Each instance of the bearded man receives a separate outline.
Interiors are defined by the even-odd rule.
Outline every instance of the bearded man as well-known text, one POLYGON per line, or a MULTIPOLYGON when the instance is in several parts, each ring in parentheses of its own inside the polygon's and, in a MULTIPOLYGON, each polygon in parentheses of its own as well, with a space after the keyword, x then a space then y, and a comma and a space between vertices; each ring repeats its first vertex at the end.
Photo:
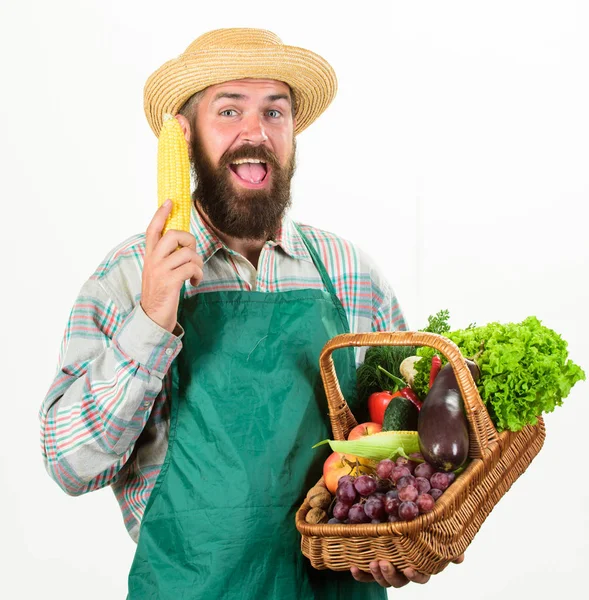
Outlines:
MULTIPOLYGON (((77 495, 111 485, 119 502, 126 527, 138 546, 128 579, 130 600, 193 598, 304 599, 385 598, 384 587, 426 582, 428 577, 410 570, 398 573, 390 563, 373 561, 370 573, 316 571, 302 554, 293 517, 307 489, 320 477, 325 454, 310 447, 331 433, 318 367, 318 357, 326 341, 340 333, 405 329, 404 318, 392 290, 365 255, 352 244, 331 233, 293 222, 288 216, 291 179, 295 169, 295 137, 326 109, 336 93, 335 73, 324 59, 309 51, 285 45, 270 31, 247 29, 211 31, 194 41, 180 57, 166 63, 149 78, 145 88, 145 109, 149 124, 157 136, 165 113, 175 114, 188 142, 195 179, 191 232, 162 231, 172 203, 160 206, 144 234, 134 236, 113 249, 82 288, 68 323, 57 374, 41 408, 44 457, 48 472, 67 493, 77 495)), ((340 386, 353 412, 361 417, 366 409, 355 402, 355 370, 359 359, 350 348, 335 358, 340 386)))

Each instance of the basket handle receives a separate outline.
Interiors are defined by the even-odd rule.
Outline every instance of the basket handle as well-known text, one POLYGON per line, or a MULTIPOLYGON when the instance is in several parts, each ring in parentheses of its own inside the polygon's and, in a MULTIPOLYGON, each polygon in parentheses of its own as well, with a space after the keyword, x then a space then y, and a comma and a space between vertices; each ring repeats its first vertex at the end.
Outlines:
POLYGON ((428 346, 442 353, 453 368, 464 403, 467 418, 470 424, 470 457, 475 458, 482 458, 490 444, 498 440, 498 433, 483 403, 469 369, 457 345, 449 339, 437 334, 422 332, 398 332, 377 332, 357 334, 341 334, 329 340, 325 345, 320 356, 320 370, 325 389, 334 437, 339 440, 345 439, 351 428, 357 424, 344 398, 338 381, 332 356, 334 350, 347 347, 378 346, 428 346))

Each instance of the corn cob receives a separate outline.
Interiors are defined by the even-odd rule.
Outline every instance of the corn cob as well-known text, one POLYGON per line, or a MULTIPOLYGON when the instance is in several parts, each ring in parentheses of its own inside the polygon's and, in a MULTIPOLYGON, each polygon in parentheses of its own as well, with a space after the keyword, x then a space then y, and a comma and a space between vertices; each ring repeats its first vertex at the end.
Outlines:
POLYGON ((190 169, 187 143, 179 123, 172 115, 165 115, 158 142, 158 206, 160 206, 168 199, 172 200, 173 204, 172 210, 166 221, 162 234, 171 229, 190 231, 191 196, 190 191, 190 169))

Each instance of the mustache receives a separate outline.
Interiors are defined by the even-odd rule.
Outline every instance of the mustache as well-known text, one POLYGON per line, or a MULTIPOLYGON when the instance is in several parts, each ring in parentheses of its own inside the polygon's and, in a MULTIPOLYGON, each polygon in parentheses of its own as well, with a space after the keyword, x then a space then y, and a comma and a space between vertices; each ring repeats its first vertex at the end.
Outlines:
POLYGON ((219 159, 219 167, 226 167, 237 160, 242 159, 255 159, 260 160, 268 164, 272 167, 276 169, 280 168, 280 164, 276 156, 265 146, 255 146, 245 145, 232 151, 227 150, 219 159))

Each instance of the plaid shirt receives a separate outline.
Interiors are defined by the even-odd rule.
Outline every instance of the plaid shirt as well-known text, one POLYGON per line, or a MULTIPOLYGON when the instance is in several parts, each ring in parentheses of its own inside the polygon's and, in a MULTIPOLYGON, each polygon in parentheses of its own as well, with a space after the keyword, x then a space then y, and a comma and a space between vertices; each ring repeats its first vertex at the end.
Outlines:
MULTIPOLYGON (((63 490, 74 496, 111 485, 119 503, 128 532, 136 541, 143 513, 162 466, 168 447, 170 366, 182 347, 182 331, 178 337, 163 329, 146 316, 140 305, 141 281, 146 235, 141 234, 128 239, 110 252, 82 288, 71 312, 61 346, 57 372, 40 410, 42 452, 48 472, 63 490)), ((222 290, 280 292, 304 288, 323 289, 322 281, 302 240, 291 220, 286 216, 277 235, 265 244, 261 252, 257 270, 244 258, 224 245, 207 227, 193 207, 190 231, 195 235, 197 252, 204 258, 203 280, 197 288, 186 282, 186 296, 222 290)), ((319 253, 347 315, 352 332, 406 330, 404 318, 394 293, 367 256, 351 243, 325 231, 301 224, 301 229, 319 253)), ((363 349, 356 349, 357 364, 363 359, 363 349)))

